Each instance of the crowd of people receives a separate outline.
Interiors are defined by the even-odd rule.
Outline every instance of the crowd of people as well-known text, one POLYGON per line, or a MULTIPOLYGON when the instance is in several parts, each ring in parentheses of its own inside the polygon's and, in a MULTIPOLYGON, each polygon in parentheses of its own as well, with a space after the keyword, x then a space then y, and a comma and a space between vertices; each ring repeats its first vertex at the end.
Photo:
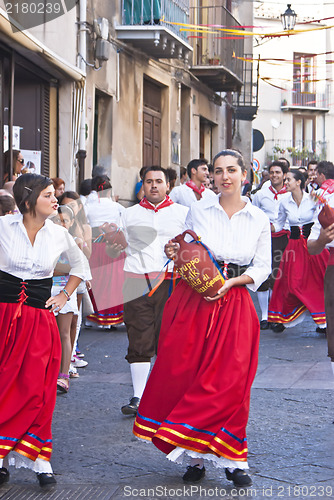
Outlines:
POLYGON ((15 163, 13 182, 6 178, 0 196, 0 485, 9 480, 9 465, 28 467, 36 473, 41 486, 54 485, 55 480, 50 463, 52 447, 51 424, 56 395, 70 391, 69 379, 79 377, 78 368, 88 366, 77 344, 82 325, 111 329, 125 323, 128 339, 126 359, 130 366, 133 392, 121 409, 122 415, 135 417, 133 432, 138 437, 150 441, 172 461, 180 462, 186 454, 191 461, 182 479, 190 483, 200 481, 205 475, 204 458, 212 461, 235 486, 249 486, 253 482, 248 473, 246 428, 249 411, 251 385, 256 374, 260 329, 279 333, 303 320, 310 313, 319 332, 327 335, 329 355, 334 374, 334 267, 334 223, 323 229, 318 220, 319 202, 334 207, 334 166, 330 161, 310 162, 306 171, 291 167, 285 158, 274 161, 265 169, 259 186, 253 191, 242 154, 235 150, 223 150, 214 157, 212 165, 203 159, 194 159, 181 169, 178 186, 175 170, 155 166, 142 168, 134 192, 135 203, 126 209, 113 195, 110 179, 102 167, 94 168, 91 179, 84 180, 78 192, 67 190, 63 179, 22 172, 15 163), (202 296, 175 273, 173 260, 183 257, 175 237, 185 231, 198 236, 219 272, 221 286, 214 296, 202 296), (259 321, 248 289, 257 292, 261 316, 259 321), (88 314, 83 319, 82 302, 88 304, 88 314))

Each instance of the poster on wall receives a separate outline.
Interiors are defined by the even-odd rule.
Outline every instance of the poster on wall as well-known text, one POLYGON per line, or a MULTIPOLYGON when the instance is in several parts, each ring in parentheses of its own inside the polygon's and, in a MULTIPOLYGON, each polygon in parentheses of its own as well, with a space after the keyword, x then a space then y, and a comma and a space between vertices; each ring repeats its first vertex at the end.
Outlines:
POLYGON ((25 163, 25 168, 27 168, 30 173, 34 173, 39 174, 41 173, 41 151, 27 150, 22 150, 21 148, 21 152, 23 156, 25 163))
MULTIPOLYGON (((20 148, 20 131, 22 127, 18 126, 13 126, 13 137, 12 148, 15 149, 19 150, 20 148)), ((9 148, 9 130, 8 125, 4 125, 4 137, 3 150, 4 152, 8 150, 9 148)))

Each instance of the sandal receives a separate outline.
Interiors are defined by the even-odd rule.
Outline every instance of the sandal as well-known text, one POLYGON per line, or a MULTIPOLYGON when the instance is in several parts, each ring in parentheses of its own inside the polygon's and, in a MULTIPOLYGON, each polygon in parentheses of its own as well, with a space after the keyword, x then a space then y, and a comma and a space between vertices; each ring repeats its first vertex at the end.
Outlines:
POLYGON ((79 372, 78 374, 77 368, 75 368, 71 363, 70 365, 69 374, 70 378, 79 378, 79 372))
POLYGON ((67 393, 69 389, 69 376, 68 374, 60 373, 59 374, 57 381, 57 390, 62 393, 67 393))

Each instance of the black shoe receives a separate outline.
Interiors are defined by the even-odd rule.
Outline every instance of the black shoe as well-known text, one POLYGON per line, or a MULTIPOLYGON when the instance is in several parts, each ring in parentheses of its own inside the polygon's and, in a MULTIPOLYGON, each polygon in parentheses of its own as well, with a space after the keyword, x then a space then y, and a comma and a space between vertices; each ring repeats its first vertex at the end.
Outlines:
POLYGON ((250 477, 244 470, 238 469, 239 468, 234 469, 232 473, 226 468, 225 467, 225 472, 227 480, 233 481, 235 487, 251 486, 252 485, 252 481, 250 477))
POLYGON ((3 467, 1 468, 0 469, 0 485, 1 485, 9 481, 9 479, 10 475, 8 470, 4 467, 3 467))
POLYGON ((267 320, 261 320, 260 323, 260 328, 261 330, 265 330, 269 329, 269 324, 267 320))
POLYGON ((43 487, 50 487, 56 485, 57 482, 53 474, 49 473, 36 473, 39 483, 40 486, 43 487))
POLYGON ((326 334, 326 327, 317 327, 316 330, 317 334, 318 333, 326 334))
POLYGON ((129 404, 126 405, 121 408, 121 412, 125 415, 129 415, 136 416, 140 401, 140 398, 136 397, 132 397, 130 400, 129 404))
POLYGON ((183 481, 186 482, 192 483, 200 481, 205 475, 205 467, 200 468, 195 465, 196 466, 188 466, 186 472, 183 476, 183 481))
POLYGON ((280 333, 284 331, 285 330, 285 326, 281 323, 272 323, 272 324, 271 328, 273 332, 278 333, 280 333))

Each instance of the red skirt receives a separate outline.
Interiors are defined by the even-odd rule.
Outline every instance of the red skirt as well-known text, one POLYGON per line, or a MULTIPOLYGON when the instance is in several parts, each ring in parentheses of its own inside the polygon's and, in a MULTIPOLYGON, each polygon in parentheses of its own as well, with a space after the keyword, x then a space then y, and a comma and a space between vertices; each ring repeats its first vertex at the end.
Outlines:
POLYGON ((247 461, 247 450, 246 427, 248 421, 251 386, 256 373, 258 357, 259 333, 259 323, 256 312, 249 294, 245 287, 232 287, 225 298, 213 303, 206 302, 202 297, 191 289, 185 282, 181 281, 165 306, 158 349, 158 355, 144 392, 135 421, 133 431, 136 436, 152 441, 154 445, 166 454, 179 447, 205 454, 210 454, 236 461, 247 461))
POLYGON ((52 448, 51 422, 56 400, 56 388, 61 356, 61 347, 59 333, 54 315, 47 310, 39 309, 23 305, 21 311, 21 316, 15 320, 10 328, 11 321, 17 309, 17 304, 0 303, 0 458, 2 459, 11 451, 15 451, 34 461, 39 458, 49 461, 51 456, 52 448))
POLYGON ((92 254, 90 260, 90 265, 92 277, 92 288, 90 291, 90 296, 92 301, 94 312, 86 318, 100 325, 115 325, 123 323, 123 298, 122 291, 124 280, 124 274, 123 270, 125 257, 123 252, 118 258, 113 259, 107 255, 105 248, 106 243, 93 243, 92 248, 92 254))
POLYGON ((269 305, 268 319, 270 322, 287 324, 296 321, 302 314, 308 310, 316 324, 324 324, 326 320, 324 302, 324 277, 329 256, 328 249, 323 250, 319 255, 310 255, 308 252, 305 239, 301 238, 299 239, 290 239, 283 255, 275 282, 271 299, 269 305))

